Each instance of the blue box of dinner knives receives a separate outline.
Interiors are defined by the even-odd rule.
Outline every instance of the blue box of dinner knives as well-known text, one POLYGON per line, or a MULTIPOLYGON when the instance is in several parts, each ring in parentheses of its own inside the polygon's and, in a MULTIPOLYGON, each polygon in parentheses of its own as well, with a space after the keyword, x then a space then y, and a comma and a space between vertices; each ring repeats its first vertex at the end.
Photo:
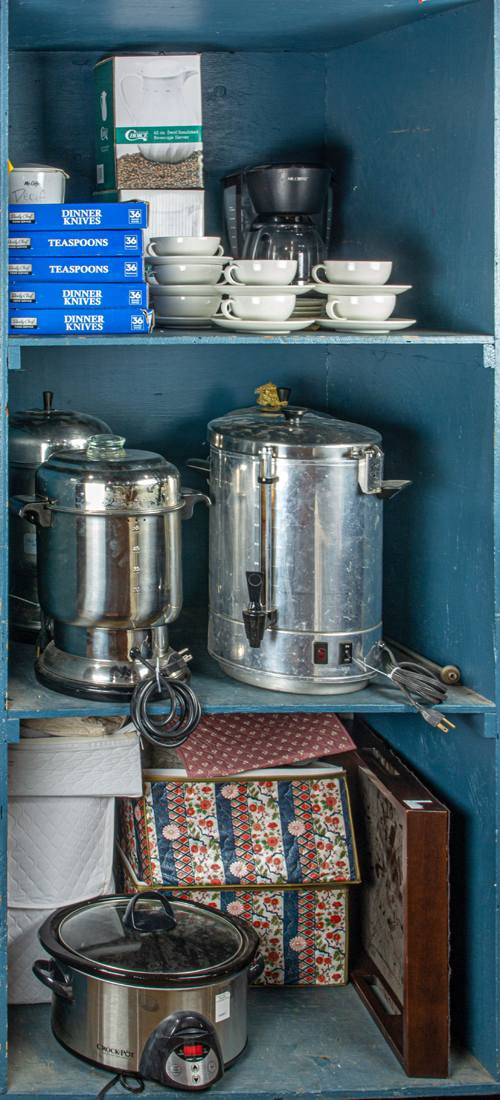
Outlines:
POLYGON ((80 309, 76 308, 60 309, 46 309, 33 306, 26 308, 10 308, 9 313, 9 333, 13 335, 60 335, 73 333, 82 335, 101 334, 111 334, 150 333, 154 322, 154 311, 142 308, 136 309, 80 309))
POLYGON ((58 282, 34 282, 27 285, 25 281, 10 280, 8 293, 9 307, 27 308, 35 304, 37 308, 50 309, 86 308, 119 309, 148 307, 149 302, 149 288, 147 283, 110 283, 94 284, 76 281, 58 282))

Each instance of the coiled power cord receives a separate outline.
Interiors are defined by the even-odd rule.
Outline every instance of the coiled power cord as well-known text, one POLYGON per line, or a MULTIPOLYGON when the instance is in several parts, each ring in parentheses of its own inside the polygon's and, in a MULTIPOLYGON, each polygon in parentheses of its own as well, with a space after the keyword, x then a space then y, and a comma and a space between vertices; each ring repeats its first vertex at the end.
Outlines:
MULTIPOLYGON (((165 748, 176 748, 183 744, 199 724, 201 717, 201 706, 196 696, 188 684, 168 675, 168 664, 166 669, 160 669, 159 664, 156 668, 141 656, 139 649, 135 648, 130 651, 130 656, 135 660, 139 660, 152 674, 138 683, 133 692, 130 707, 131 718, 140 735, 153 744, 165 748), (169 714, 153 719, 148 713, 147 707, 154 696, 161 698, 163 694, 167 694, 170 704, 169 714)), ((174 658, 178 657, 182 668, 182 656, 175 654, 174 658)))
POLYGON ((390 679, 403 693, 408 701, 428 724, 443 731, 448 733, 448 727, 455 728, 453 724, 441 713, 431 709, 426 704, 433 706, 443 704, 447 698, 446 688, 434 671, 420 664, 409 661, 397 661, 392 651, 386 643, 380 641, 376 647, 383 652, 386 657, 385 669, 377 669, 368 664, 366 660, 358 659, 355 663, 367 670, 373 671, 390 679))

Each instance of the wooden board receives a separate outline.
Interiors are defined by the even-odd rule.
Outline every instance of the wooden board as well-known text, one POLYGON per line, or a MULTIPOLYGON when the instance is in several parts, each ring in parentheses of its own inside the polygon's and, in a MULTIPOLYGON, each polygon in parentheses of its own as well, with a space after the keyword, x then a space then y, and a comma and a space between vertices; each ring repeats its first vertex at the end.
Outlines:
POLYGON ((409 1077, 447 1077, 449 1072, 448 855, 449 813, 360 718, 352 731, 359 750, 349 755, 350 788, 353 799, 362 881, 358 903, 358 915, 351 981, 409 1077))

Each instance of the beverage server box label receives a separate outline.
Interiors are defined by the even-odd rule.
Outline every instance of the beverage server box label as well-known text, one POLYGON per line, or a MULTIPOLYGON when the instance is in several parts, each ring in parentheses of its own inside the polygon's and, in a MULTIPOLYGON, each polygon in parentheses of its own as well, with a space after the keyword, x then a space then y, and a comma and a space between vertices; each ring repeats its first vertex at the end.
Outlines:
POLYGON ((32 254, 43 256, 57 255, 62 256, 100 256, 143 255, 143 230, 132 231, 114 230, 96 230, 88 232, 69 230, 39 231, 21 227, 15 232, 9 232, 9 255, 25 256, 32 254))
POLYGON ((9 332, 16 335, 25 334, 55 335, 72 333, 83 334, 113 334, 150 333, 154 323, 154 311, 145 309, 41 309, 37 307, 21 309, 11 308, 9 312, 9 332))
POLYGON ((134 201, 141 201, 147 203, 149 208, 149 224, 143 231, 145 248, 153 236, 203 236, 205 231, 204 216, 205 190, 158 190, 120 189, 96 194, 96 201, 101 203, 110 202, 130 203, 134 201))
POLYGON ((9 284, 8 298, 10 307, 26 308, 35 304, 38 308, 65 309, 70 307, 85 308, 99 307, 105 309, 118 309, 132 307, 139 308, 143 307, 147 308, 149 300, 148 296, 149 290, 147 283, 137 284, 111 283, 96 285, 88 283, 80 284, 76 282, 53 282, 31 283, 12 281, 9 284))
POLYGON ((115 283, 123 282, 130 283, 144 282, 145 277, 145 260, 140 257, 131 258, 115 257, 98 258, 87 260, 72 256, 59 259, 40 256, 34 256, 27 260, 14 260, 15 252, 9 256, 8 272, 10 280, 35 282, 39 283, 49 281, 66 282, 70 281, 96 283, 108 282, 115 283))
POLYGON ((132 228, 143 229, 148 226, 148 207, 146 202, 137 202, 121 203, 117 200, 112 203, 101 203, 69 205, 65 204, 9 205, 9 228, 18 227, 41 230, 71 229, 75 228, 92 230, 96 227, 103 229, 124 229, 132 228))
POLYGON ((116 188, 170 190, 203 188, 202 146, 202 112, 200 54, 187 55, 127 56, 107 58, 95 66, 95 122, 97 191, 107 191, 116 188))

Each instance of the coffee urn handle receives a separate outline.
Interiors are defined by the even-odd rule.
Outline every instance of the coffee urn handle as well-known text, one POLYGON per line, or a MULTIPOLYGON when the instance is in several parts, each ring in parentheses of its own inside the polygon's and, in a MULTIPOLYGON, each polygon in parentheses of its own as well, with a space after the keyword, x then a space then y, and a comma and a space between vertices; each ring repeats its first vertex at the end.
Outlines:
POLYGON ((205 503, 207 507, 210 507, 212 502, 206 494, 193 490, 189 488, 181 487, 180 494, 184 501, 184 504, 181 513, 181 520, 189 520, 192 516, 194 507, 197 503, 201 502, 205 503))

